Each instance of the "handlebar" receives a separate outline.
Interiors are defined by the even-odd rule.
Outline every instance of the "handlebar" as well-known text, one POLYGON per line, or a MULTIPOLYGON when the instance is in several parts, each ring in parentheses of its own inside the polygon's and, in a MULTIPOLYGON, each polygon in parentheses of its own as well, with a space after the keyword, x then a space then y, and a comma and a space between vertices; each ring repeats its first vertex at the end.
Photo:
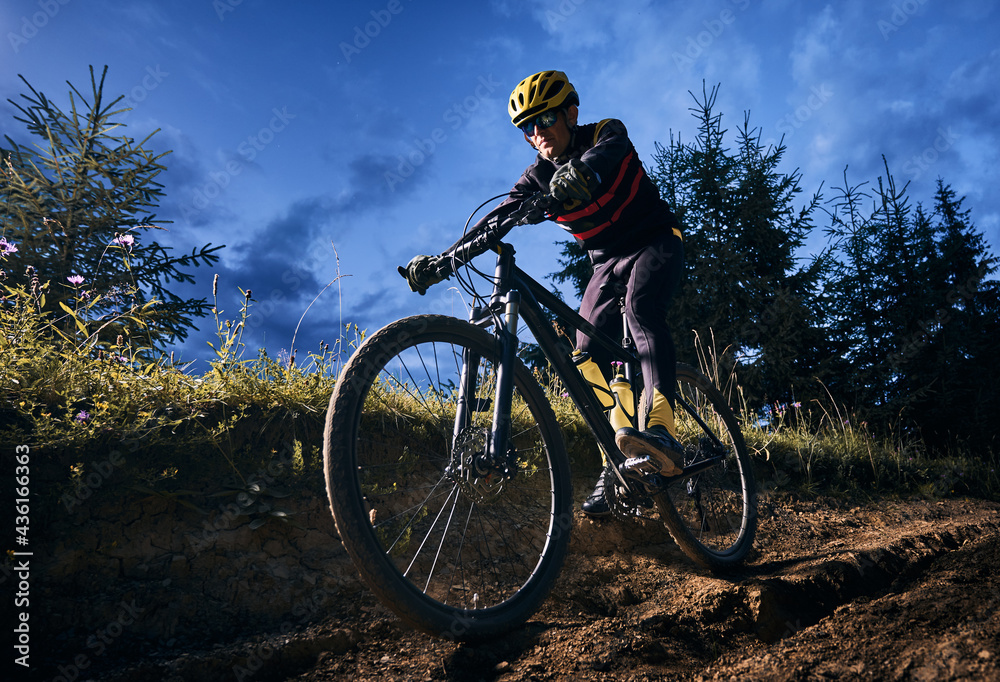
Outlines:
POLYGON ((551 194, 538 192, 522 202, 520 206, 499 221, 487 223, 480 234, 453 250, 439 256, 432 267, 439 276, 444 278, 452 274, 455 260, 461 265, 494 246, 513 228, 522 225, 538 223, 548 219, 551 210, 560 203, 551 194))

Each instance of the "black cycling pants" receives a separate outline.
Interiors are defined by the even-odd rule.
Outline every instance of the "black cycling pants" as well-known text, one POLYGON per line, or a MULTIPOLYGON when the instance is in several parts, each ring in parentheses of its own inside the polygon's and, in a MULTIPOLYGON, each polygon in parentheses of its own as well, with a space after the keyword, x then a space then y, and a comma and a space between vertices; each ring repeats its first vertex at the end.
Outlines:
MULTIPOLYGON (((676 366, 675 348, 666 318, 666 313, 674 292, 679 284, 683 266, 684 253, 682 240, 670 231, 665 232, 631 254, 594 257, 594 273, 584 293, 579 313, 607 335, 620 339, 622 335, 622 314, 618 303, 621 295, 615 284, 624 284, 626 288, 626 314, 631 335, 636 346, 645 386, 657 388, 673 407, 676 366)), ((591 356, 608 378, 611 370, 612 355, 584 334, 577 332, 577 347, 591 356)), ((652 396, 652 391, 647 390, 647 405, 652 396)))

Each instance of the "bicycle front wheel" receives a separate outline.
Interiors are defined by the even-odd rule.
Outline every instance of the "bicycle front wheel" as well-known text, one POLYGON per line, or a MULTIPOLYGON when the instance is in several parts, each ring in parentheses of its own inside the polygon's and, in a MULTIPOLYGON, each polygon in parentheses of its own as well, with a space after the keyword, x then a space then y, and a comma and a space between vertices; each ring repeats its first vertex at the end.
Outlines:
POLYGON ((423 315, 394 322, 367 339, 350 359, 336 385, 327 415, 324 445, 325 477, 331 508, 342 541, 366 584, 390 610, 414 627, 434 635, 465 641, 492 637, 514 629, 532 615, 549 592, 563 564, 572 523, 569 466, 559 427, 543 390, 522 362, 514 361, 514 394, 509 423, 510 446, 501 463, 492 462, 488 472, 482 467, 493 420, 493 403, 501 355, 497 337, 467 322, 443 316, 423 315))
POLYGON ((685 553, 699 564, 714 570, 728 569, 741 563, 752 547, 757 525, 756 490, 750 459, 736 418, 722 395, 706 377, 690 366, 677 364, 675 419, 678 439, 685 449, 684 468, 692 473, 672 481, 654 499, 661 517, 675 541, 685 553))

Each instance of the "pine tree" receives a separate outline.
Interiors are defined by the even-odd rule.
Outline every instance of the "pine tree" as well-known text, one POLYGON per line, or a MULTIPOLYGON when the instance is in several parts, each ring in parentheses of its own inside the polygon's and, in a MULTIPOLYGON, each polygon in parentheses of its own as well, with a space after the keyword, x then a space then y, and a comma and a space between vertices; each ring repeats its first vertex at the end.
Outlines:
POLYGON ((718 88, 704 94, 692 110, 699 122, 699 133, 693 145, 672 139, 669 147, 657 146, 652 176, 685 227, 686 280, 669 317, 684 359, 692 360, 693 335, 702 340, 715 340, 724 368, 739 366, 740 379, 749 396, 759 401, 785 399, 811 391, 825 361, 825 334, 821 331, 822 307, 817 292, 826 261, 823 253, 803 263, 797 255, 813 227, 812 216, 820 201, 818 194, 798 210, 794 204, 801 191, 799 173, 785 174, 777 171, 786 148, 781 144, 766 148, 760 143, 760 131, 751 128, 748 114, 737 132, 738 149, 734 153, 725 147, 721 115, 714 112, 718 88))
MULTIPOLYGON (((150 237, 150 231, 160 228, 154 212, 163 193, 157 176, 166 169, 161 160, 170 152, 156 154, 147 147, 154 133, 138 143, 124 134, 115 134, 120 125, 113 119, 128 109, 119 108, 122 96, 106 104, 104 96, 105 67, 98 82, 91 66, 91 92, 88 98, 70 83, 70 108, 67 113, 23 79, 30 92, 19 101, 10 100, 19 113, 14 118, 40 141, 36 149, 23 147, 7 136, 8 149, 2 150, 4 179, 0 192, 0 235, 18 248, 4 262, 8 287, 28 286, 32 276, 48 282, 47 301, 56 310, 60 303, 73 308, 73 300, 89 299, 88 315, 104 326, 105 339, 135 332, 151 346, 184 339, 196 319, 211 308, 205 299, 182 299, 166 289, 167 283, 194 281, 185 268, 216 262, 218 246, 207 245, 179 257, 150 237)), ((76 323, 66 316, 63 326, 71 331, 76 323)))
POLYGON ((986 279, 996 270, 996 260, 950 188, 939 181, 933 214, 928 215, 920 205, 911 210, 906 187, 898 188, 886 164, 886 174, 871 195, 846 182, 833 202, 831 232, 836 248, 836 263, 826 287, 837 303, 829 324, 832 336, 841 344, 836 354, 841 365, 830 379, 831 391, 854 410, 864 415, 874 427, 922 434, 926 444, 939 448, 978 434, 998 439, 997 417, 1000 407, 994 387, 999 379, 994 358, 1000 349, 996 283, 986 279))
POLYGON ((988 278, 997 271, 997 258, 991 254, 983 235, 976 230, 969 212, 951 188, 938 179, 932 214, 926 218, 935 235, 934 249, 928 262, 931 308, 913 335, 911 353, 902 359, 913 400, 908 403, 910 417, 919 427, 929 444, 943 448, 957 440, 972 444, 990 443, 994 449, 1000 446, 1000 391, 996 390, 1000 377, 996 359, 1000 353, 1000 311, 997 282, 988 278))
MULTIPOLYGON (((672 137, 668 146, 657 144, 650 175, 684 227, 685 277, 669 314, 680 360, 697 364, 696 340, 715 346, 723 373, 738 368, 740 381, 752 401, 786 399, 816 389, 815 378, 823 373, 831 350, 822 326, 825 300, 818 291, 828 259, 825 252, 802 264, 797 253, 813 227, 812 216, 821 201, 818 194, 798 211, 793 205, 801 191, 798 172, 786 176, 777 170, 786 147, 763 148, 759 131, 750 127, 748 115, 738 131, 738 148, 735 153, 726 148, 722 117, 714 111, 718 87, 696 98, 692 111, 699 122, 699 133, 693 145, 672 137)), ((572 282, 580 295, 591 273, 585 253, 573 242, 563 243, 562 269, 550 276, 557 282, 572 282)))
POLYGON ((908 393, 904 377, 900 374, 898 358, 907 351, 908 334, 926 314, 928 295, 927 265, 933 246, 933 235, 926 221, 914 220, 907 195, 907 187, 898 188, 886 164, 886 178, 880 178, 873 195, 847 184, 845 170, 845 186, 833 203, 832 225, 828 232, 833 237, 839 259, 828 287, 837 302, 837 316, 831 323, 832 334, 841 342, 840 356, 847 363, 830 384, 837 394, 854 406, 880 410, 887 420, 908 393), (872 204, 870 210, 863 205, 869 198, 872 204))

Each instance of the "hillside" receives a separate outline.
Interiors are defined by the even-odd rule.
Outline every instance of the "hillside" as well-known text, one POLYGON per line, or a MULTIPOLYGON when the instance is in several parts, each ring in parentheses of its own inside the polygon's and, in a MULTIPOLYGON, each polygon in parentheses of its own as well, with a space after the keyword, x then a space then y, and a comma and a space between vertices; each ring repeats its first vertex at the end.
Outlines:
POLYGON ((676 549, 663 529, 643 522, 592 521, 578 514, 567 565, 550 599, 522 631, 490 644, 470 646, 435 640, 405 628, 365 591, 337 540, 324 498, 307 496, 285 499, 295 523, 268 522, 255 528, 250 516, 227 516, 224 504, 207 516, 164 496, 142 497, 119 509, 111 500, 74 509, 73 522, 60 528, 48 550, 41 599, 52 638, 45 650, 47 679, 85 657, 80 679, 125 680, 317 680, 774 679, 984 680, 997 679, 1000 631, 1000 504, 969 499, 856 502, 774 495, 764 499, 757 545, 748 567, 729 577, 712 576, 697 568, 676 549))

